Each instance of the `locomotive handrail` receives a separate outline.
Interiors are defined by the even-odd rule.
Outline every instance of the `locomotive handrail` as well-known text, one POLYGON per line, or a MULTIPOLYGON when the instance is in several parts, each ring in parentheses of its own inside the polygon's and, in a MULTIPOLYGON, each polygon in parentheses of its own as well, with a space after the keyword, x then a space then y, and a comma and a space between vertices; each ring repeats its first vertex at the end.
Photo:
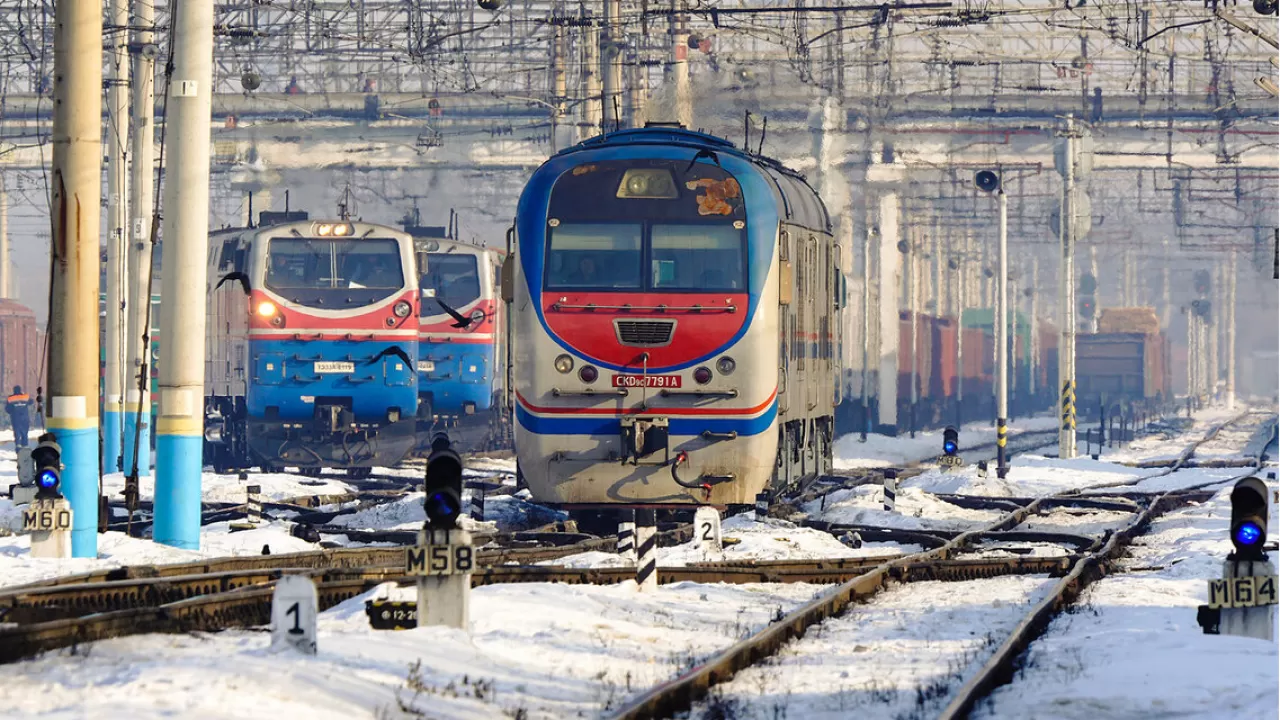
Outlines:
POLYGON ((672 396, 700 396, 734 398, 738 397, 739 394, 737 390, 720 391, 704 390, 681 390, 661 389, 659 393, 663 397, 672 396))
POLYGON ((700 312, 709 311, 721 311, 731 313, 736 313, 736 305, 718 306, 711 305, 707 306, 696 305, 690 306, 668 306, 664 305, 650 306, 624 305, 606 305, 588 304, 584 305, 555 303, 551 306, 552 310, 557 311, 568 309, 595 310, 642 311, 662 312, 675 311, 700 312))
POLYGON ((629 394, 626 388, 618 388, 602 391, 598 391, 589 389, 580 391, 563 391, 557 388, 552 388, 551 394, 556 397, 567 396, 602 396, 615 395, 624 397, 629 394))

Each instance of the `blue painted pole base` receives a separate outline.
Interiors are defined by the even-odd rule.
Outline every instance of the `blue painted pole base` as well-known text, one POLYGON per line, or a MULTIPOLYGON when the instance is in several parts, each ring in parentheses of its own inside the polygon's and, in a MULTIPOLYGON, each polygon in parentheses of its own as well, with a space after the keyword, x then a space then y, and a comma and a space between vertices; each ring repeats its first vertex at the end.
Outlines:
POLYGON ((158 543, 191 550, 199 550, 201 522, 201 499, 203 438, 198 435, 179 435, 159 434, 157 438, 157 456, 153 538, 158 543))
MULTIPOLYGON (((97 558, 98 517, 98 476, 100 464, 98 453, 98 429, 95 423, 86 427, 71 428, 59 427, 57 418, 49 418, 47 425, 50 432, 54 433, 61 449, 64 468, 61 477, 61 493, 69 500, 73 514, 72 525, 72 558, 97 558)), ((85 424, 81 418, 75 424, 85 424)))
MULTIPOLYGON (((141 448, 138 454, 138 462, 139 476, 144 477, 150 475, 151 456, 150 427, 150 417, 145 413, 142 417, 143 427, 137 438, 141 448)), ((123 463, 123 470, 127 476, 132 471, 134 442, 136 423, 136 413, 127 410, 124 414, 124 425, 125 429, 123 463)))
POLYGON ((121 438, 123 415, 121 411, 105 411, 103 417, 102 467, 105 474, 120 472, 121 438))

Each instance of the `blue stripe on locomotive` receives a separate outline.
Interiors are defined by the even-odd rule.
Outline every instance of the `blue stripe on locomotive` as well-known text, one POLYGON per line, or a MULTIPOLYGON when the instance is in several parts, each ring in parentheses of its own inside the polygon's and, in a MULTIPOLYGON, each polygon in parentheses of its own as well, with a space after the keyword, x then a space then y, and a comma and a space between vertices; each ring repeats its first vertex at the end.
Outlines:
POLYGON ((494 361, 495 347, 493 343, 478 343, 420 342, 419 347, 419 361, 433 361, 434 369, 430 372, 418 371, 419 393, 432 395, 432 411, 441 415, 462 415, 464 403, 473 403, 477 414, 491 410, 494 390, 494 361))
POLYGON ((340 396, 352 398, 352 408, 357 420, 385 421, 388 407, 399 407, 403 416, 413 416, 417 402, 417 386, 414 369, 398 357, 390 354, 369 362, 385 350, 397 346, 412 358, 416 351, 416 340, 389 342, 373 341, 268 339, 250 339, 249 346, 251 376, 248 380, 247 406, 249 417, 263 419, 268 405, 279 408, 279 420, 309 420, 313 415, 315 402, 303 402, 302 397, 340 396), (315 374, 315 361, 346 361, 355 363, 355 373, 315 374))
MULTIPOLYGON (((580 354, 550 330, 543 313, 541 300, 548 210, 553 185, 560 175, 576 166, 605 160, 666 159, 689 162, 699 150, 710 150, 715 152, 722 168, 732 174, 742 189, 747 216, 748 250, 748 296, 747 319, 754 316, 775 252, 781 202, 770 179, 748 158, 736 149, 711 136, 680 131, 688 140, 630 142, 628 137, 619 139, 616 144, 609 144, 608 138, 598 144, 576 146, 552 157, 533 174, 519 200, 516 223, 521 266, 531 298, 531 305, 546 333, 566 351, 582 359, 580 354)), ((675 366, 649 368, 650 373, 666 373, 694 366, 718 356, 740 340, 749 329, 749 321, 728 342, 705 355, 675 366)), ((592 364, 614 371, 625 372, 627 368, 600 362, 593 358, 592 364)))
MULTIPOLYGON (((567 435, 583 435, 609 437, 617 437, 621 431, 621 421, 619 417, 597 416, 565 417, 561 416, 552 417, 535 415, 517 402, 516 415, 522 427, 536 434, 567 435)), ((670 417, 668 431, 671 436, 700 436, 703 432, 724 433, 736 432, 740 436, 755 436, 772 428, 777 414, 777 402, 776 397, 763 414, 753 418, 687 418, 676 416, 670 417)))

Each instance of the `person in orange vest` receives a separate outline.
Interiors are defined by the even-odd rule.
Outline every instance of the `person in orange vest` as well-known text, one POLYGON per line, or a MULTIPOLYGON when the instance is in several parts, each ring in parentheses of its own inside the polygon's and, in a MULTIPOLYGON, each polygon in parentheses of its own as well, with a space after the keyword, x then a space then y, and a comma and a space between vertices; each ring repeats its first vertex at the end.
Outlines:
POLYGON ((31 401, 28 395, 22 391, 21 386, 14 386, 12 395, 8 396, 6 408, 13 430, 16 448, 22 448, 27 446, 30 427, 29 409, 31 405, 31 401))

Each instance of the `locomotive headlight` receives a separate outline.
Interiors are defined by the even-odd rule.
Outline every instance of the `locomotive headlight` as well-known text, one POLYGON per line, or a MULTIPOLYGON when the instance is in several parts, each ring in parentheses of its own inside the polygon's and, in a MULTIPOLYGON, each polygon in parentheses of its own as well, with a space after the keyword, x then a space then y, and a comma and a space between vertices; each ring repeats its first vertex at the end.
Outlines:
POLYGON ((562 354, 555 359, 554 366, 558 372, 567 374, 573 369, 574 363, 572 357, 566 354, 562 354))
POLYGON ((393 312, 397 317, 404 318, 409 316, 412 310, 412 306, 407 301, 398 301, 393 307, 393 312))
POLYGON ((263 301, 257 306, 256 310, 258 315, 265 318, 276 314, 277 310, 276 306, 272 303, 268 301, 263 301))
POLYGON ((334 226, 327 224, 321 224, 316 227, 316 233, 318 236, 325 237, 329 236, 332 232, 334 226))
POLYGON ((474 331, 479 328, 480 325, 486 317, 485 311, 477 309, 470 314, 469 318, 471 322, 467 329, 474 331))
POLYGON ((723 375, 728 375, 733 373, 736 368, 736 362, 731 357, 723 356, 716 361, 716 369, 723 375))
POLYGON ((347 236, 352 234, 352 227, 347 224, 337 224, 333 226, 333 236, 347 236))
POLYGON ((706 384, 710 382, 712 378, 712 373, 710 369, 704 366, 696 369, 693 374, 694 380, 700 384, 706 384))
POLYGON ((622 199, 675 199, 679 197, 677 189, 669 171, 664 169, 640 168, 634 168, 626 171, 616 192, 616 197, 622 199))
POLYGON ((591 384, 598 379, 598 371, 594 366, 586 365, 579 370, 579 377, 581 381, 587 384, 591 384))

